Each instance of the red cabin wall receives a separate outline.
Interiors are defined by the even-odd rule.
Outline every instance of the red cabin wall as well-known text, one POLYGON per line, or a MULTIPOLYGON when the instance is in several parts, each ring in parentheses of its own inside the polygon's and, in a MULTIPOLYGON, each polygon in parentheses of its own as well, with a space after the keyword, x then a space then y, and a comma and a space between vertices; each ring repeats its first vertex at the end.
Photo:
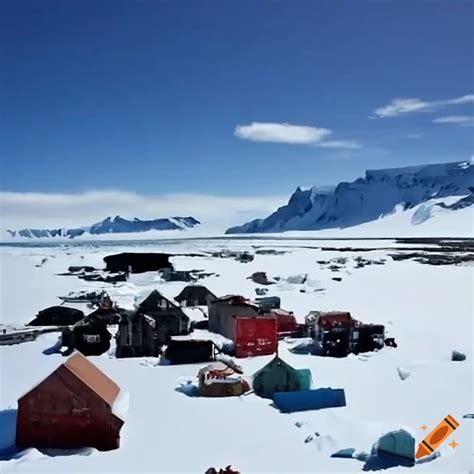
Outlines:
POLYGON ((119 433, 123 422, 111 413, 111 409, 107 403, 65 367, 61 366, 45 380, 18 401, 16 445, 27 447, 74 449, 72 448, 94 447, 100 450, 111 450, 119 447, 119 433))
POLYGON ((253 356, 274 354, 277 350, 278 339, 277 326, 277 322, 275 318, 256 317, 254 318, 235 318, 235 355, 239 358, 253 356))
POLYGON ((334 328, 343 328, 348 329, 354 326, 354 321, 349 313, 339 313, 341 314, 322 315, 319 319, 318 324, 321 329, 328 330, 334 328))

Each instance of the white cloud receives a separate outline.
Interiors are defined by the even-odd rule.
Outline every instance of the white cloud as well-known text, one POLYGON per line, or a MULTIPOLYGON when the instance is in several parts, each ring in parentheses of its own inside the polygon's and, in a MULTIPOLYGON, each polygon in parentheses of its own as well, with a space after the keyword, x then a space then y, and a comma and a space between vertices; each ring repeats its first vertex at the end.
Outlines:
POLYGON ((444 117, 440 117, 433 120, 434 123, 440 123, 457 124, 461 126, 474 126, 474 116, 446 116, 444 117))
POLYGON ((238 125, 235 130, 234 135, 242 139, 261 142, 271 142, 293 144, 313 144, 321 141, 332 133, 330 129, 307 126, 295 125, 284 123, 260 123, 254 122, 249 125, 238 125))
POLYGON ((376 117, 381 118, 395 117, 412 113, 421 112, 427 112, 453 105, 460 105, 474 102, 474 94, 470 94, 452 99, 443 100, 425 101, 416 98, 395 98, 387 105, 376 109, 374 113, 376 117))
POLYGON ((406 135, 406 138, 411 139, 419 139, 423 137, 425 135, 418 133, 414 133, 406 135))
POLYGON ((27 227, 45 228, 86 226, 101 220, 108 216, 120 215, 126 218, 135 218, 148 219, 172 216, 192 216, 200 220, 207 229, 217 232, 252 219, 266 216, 280 206, 287 202, 288 196, 235 197, 193 194, 175 194, 151 196, 119 191, 92 191, 79 194, 30 193, 0 192, 0 212, 2 229, 19 229, 27 227))
POLYGON ((264 142, 283 143, 297 145, 311 145, 329 148, 341 148, 352 149, 361 148, 361 144, 354 140, 336 140, 332 141, 326 140, 333 132, 332 130, 325 128, 290 124, 286 123, 262 123, 254 122, 249 125, 238 125, 234 131, 234 135, 239 138, 246 140, 260 142, 264 142))

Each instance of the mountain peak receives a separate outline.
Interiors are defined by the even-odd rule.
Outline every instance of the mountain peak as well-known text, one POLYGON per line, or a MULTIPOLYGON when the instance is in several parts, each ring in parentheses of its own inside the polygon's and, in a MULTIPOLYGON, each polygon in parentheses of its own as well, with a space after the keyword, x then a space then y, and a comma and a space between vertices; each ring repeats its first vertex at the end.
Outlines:
MULTIPOLYGON (((259 219, 228 229, 226 234, 269 232, 278 232, 290 230, 317 230, 350 227, 374 220, 391 213, 398 204, 407 209, 436 197, 459 196, 460 198, 470 194, 470 187, 474 181, 474 168, 470 162, 454 162, 450 163, 411 166, 407 167, 373 170, 367 170, 364 178, 359 178, 352 182, 342 182, 335 186, 313 187, 309 190, 303 190, 299 186, 291 196, 287 205, 281 207, 267 218, 259 219)), ((463 205, 468 205, 470 201, 466 201, 463 205)))
POLYGON ((118 215, 113 218, 109 216, 103 220, 88 227, 65 229, 36 229, 8 230, 7 232, 13 237, 43 238, 60 237, 64 237, 73 238, 87 234, 92 235, 123 233, 139 233, 154 230, 184 230, 193 228, 201 223, 192 217, 159 218, 152 220, 141 220, 135 217, 133 220, 127 220, 118 215))

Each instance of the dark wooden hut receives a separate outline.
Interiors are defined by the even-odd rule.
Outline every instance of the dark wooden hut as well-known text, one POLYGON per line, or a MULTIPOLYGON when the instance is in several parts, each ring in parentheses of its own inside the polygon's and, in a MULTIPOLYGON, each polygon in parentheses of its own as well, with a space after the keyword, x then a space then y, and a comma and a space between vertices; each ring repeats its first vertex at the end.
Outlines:
POLYGON ((189 306, 203 306, 207 305, 210 300, 215 300, 216 296, 209 290, 205 286, 199 285, 188 285, 182 290, 180 294, 175 297, 175 300, 182 306, 188 307, 189 306))
POLYGON ((121 253, 104 257, 104 261, 106 264, 106 271, 113 272, 141 273, 151 271, 157 271, 164 268, 173 267, 169 261, 169 255, 162 253, 121 253))
POLYGON ((183 335, 188 333, 189 327, 189 318, 182 310, 155 290, 143 301, 139 305, 137 311, 131 312, 126 312, 122 315, 117 336, 117 357, 128 357, 155 356, 160 355, 162 345, 169 341, 172 336, 183 335))
POLYGON ((115 308, 98 308, 98 309, 89 314, 86 318, 88 321, 101 322, 108 325, 112 325, 117 324, 120 322, 122 310, 115 308))
POLYGON ((111 334, 107 328, 107 323, 87 318, 74 326, 72 331, 73 335, 73 347, 86 356, 100 355, 106 352, 110 349, 111 334))
POLYGON ((124 422, 113 413, 113 407, 120 392, 119 387, 101 371, 80 353, 76 353, 41 382, 18 400, 18 407, 16 437, 16 444, 21 447, 68 449, 88 447, 93 447, 99 450, 110 450, 119 448, 120 430, 124 422))
POLYGON ((169 342, 164 353, 164 358, 171 364, 184 364, 204 362, 208 362, 213 360, 215 355, 215 347, 213 342, 209 340, 176 339, 174 339, 173 337, 169 342))
POLYGON ((76 324, 84 318, 84 313, 78 309, 62 306, 53 306, 40 311, 37 315, 28 325, 33 326, 64 326, 76 324))

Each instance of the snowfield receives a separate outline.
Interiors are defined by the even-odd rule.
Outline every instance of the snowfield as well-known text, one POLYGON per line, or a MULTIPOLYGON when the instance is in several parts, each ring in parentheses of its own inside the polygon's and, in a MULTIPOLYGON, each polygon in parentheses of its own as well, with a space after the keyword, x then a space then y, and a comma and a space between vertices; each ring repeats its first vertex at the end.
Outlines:
MULTIPOLYGON (((71 291, 105 289, 122 306, 131 308, 137 300, 155 288, 171 299, 187 284, 178 282, 164 283, 153 273, 131 275, 129 281, 115 285, 84 281, 72 276, 57 276, 71 265, 90 265, 102 268, 104 255, 124 251, 161 251, 173 253, 204 253, 223 249, 255 252, 256 248, 283 250, 284 255, 256 255, 251 263, 240 263, 231 258, 177 256, 170 259, 178 270, 200 269, 218 274, 201 282, 217 295, 239 293, 254 298, 257 285, 248 278, 255 271, 265 271, 269 278, 280 277, 278 284, 268 286, 269 294, 281 297, 283 309, 292 310, 301 322, 310 310, 349 310, 357 320, 386 324, 387 336, 396 338, 399 348, 385 348, 378 352, 338 359, 293 354, 289 351, 298 341, 289 340, 279 343, 279 355, 293 367, 311 369, 314 387, 345 388, 347 407, 282 415, 269 401, 251 394, 240 397, 211 399, 187 396, 179 387, 195 380, 198 370, 206 364, 161 366, 155 358, 115 359, 111 353, 89 358, 129 394, 129 407, 118 450, 104 453, 88 449, 48 456, 33 449, 18 454, 16 458, 0 461, 0 472, 86 473, 119 472, 182 472, 203 473, 210 467, 222 468, 230 464, 243 473, 354 472, 363 470, 363 461, 331 458, 331 454, 344 447, 368 452, 380 436, 389 431, 404 428, 412 432, 419 443, 424 436, 421 426, 425 424, 430 430, 450 413, 461 425, 450 438, 460 443, 456 449, 443 444, 438 458, 409 468, 396 467, 387 472, 473 473, 474 420, 463 418, 463 414, 474 413, 473 380, 473 266, 431 266, 409 261, 393 262, 383 247, 404 246, 386 241, 339 241, 226 239, 222 240, 185 240, 106 244, 88 243, 42 247, 0 246, 0 324, 26 324, 40 309, 60 303, 57 298, 71 291), (327 251, 315 248, 316 244, 331 247, 365 246, 379 249, 364 253, 327 251), (348 258, 346 266, 336 273, 315 261, 348 258), (375 260, 386 259, 385 264, 355 268, 353 257, 359 256, 375 260), (451 362, 452 350, 462 351, 468 358, 462 362, 451 362), (298 275, 308 275, 304 283, 299 283, 298 275)), ((65 360, 61 355, 46 355, 42 352, 56 343, 58 334, 52 333, 41 336, 35 341, 12 346, 0 346, 0 452, 11 443, 12 426, 3 422, 20 397, 65 360)), ((270 360, 272 356, 236 360, 249 377, 270 360)))

